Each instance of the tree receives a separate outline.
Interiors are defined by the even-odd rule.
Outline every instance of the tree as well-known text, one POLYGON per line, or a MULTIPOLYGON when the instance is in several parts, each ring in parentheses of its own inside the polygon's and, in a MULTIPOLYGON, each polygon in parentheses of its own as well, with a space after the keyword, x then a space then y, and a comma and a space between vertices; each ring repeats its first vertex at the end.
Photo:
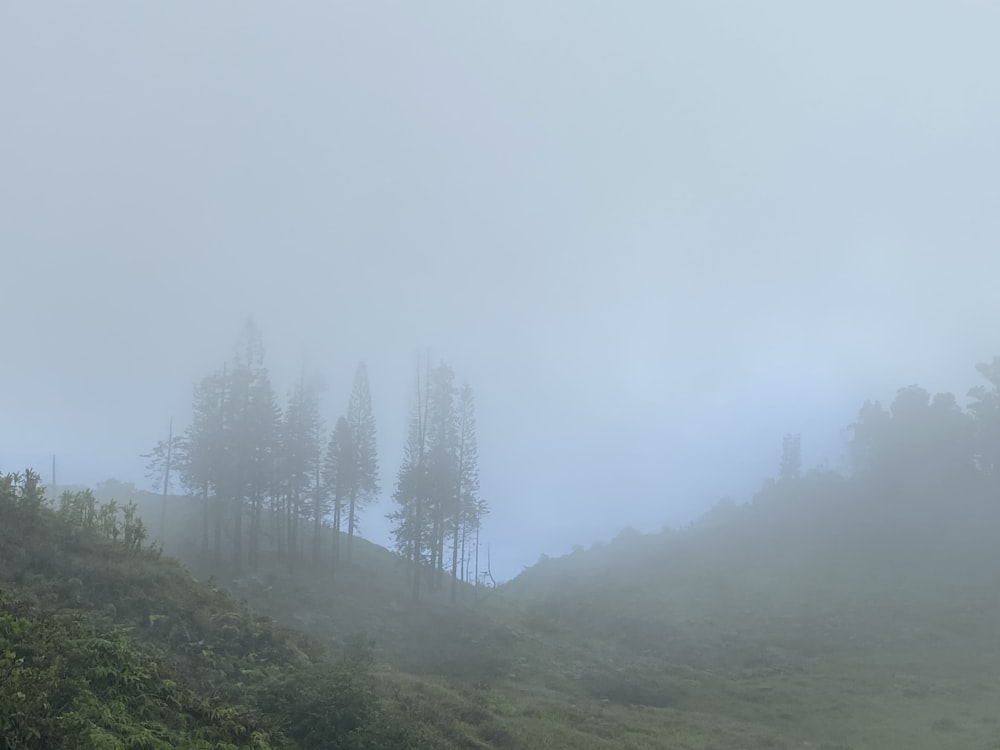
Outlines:
POLYGON ((311 498, 315 507, 316 493, 323 491, 320 484, 321 464, 321 438, 322 422, 319 412, 319 388, 317 384, 307 384, 303 378, 299 385, 290 393, 281 432, 281 452, 280 471, 284 492, 285 550, 289 563, 293 563, 299 552, 301 541, 300 527, 307 514, 307 500, 311 498))
POLYGON ((233 360, 195 386, 192 423, 177 446, 182 480, 185 486, 203 498, 202 546, 204 554, 208 555, 210 526, 214 538, 213 557, 216 567, 222 563, 223 522, 228 515, 232 528, 232 562, 238 574, 243 564, 244 518, 249 507, 251 523, 249 561, 256 566, 259 545, 261 508, 264 495, 272 484, 277 446, 279 413, 267 370, 263 364, 263 345, 259 331, 251 319, 246 324, 236 344, 233 360))
POLYGON ((783 445, 779 476, 780 480, 786 482, 799 479, 801 475, 801 438, 799 434, 786 434, 783 440, 783 445))
POLYGON ((851 445, 856 476, 865 478, 871 485, 888 492, 886 499, 902 500, 920 497, 930 501, 934 492, 945 480, 952 481, 971 474, 974 469, 973 431, 974 425, 971 417, 961 410, 952 394, 938 393, 932 397, 926 390, 915 384, 898 390, 888 412, 877 403, 866 402, 853 426, 854 438, 851 445))
POLYGON ((192 422, 186 430, 180 446, 179 466, 182 482, 189 492, 202 497, 202 554, 207 557, 210 549, 210 529, 214 529, 214 559, 217 566, 221 561, 221 520, 220 477, 224 451, 223 436, 223 406, 226 389, 226 372, 225 368, 205 377, 194 386, 192 422))
POLYGON ((417 375, 417 404, 410 421, 403 461, 398 472, 393 499, 398 508, 387 516, 394 523, 393 532, 397 550, 411 563, 410 568, 413 600, 419 599, 419 587, 427 537, 425 512, 429 493, 429 483, 426 462, 427 434, 428 378, 424 377, 422 385, 418 366, 417 375))
POLYGON ((330 438, 324 463, 323 476, 326 495, 332 499, 333 557, 335 565, 339 558, 339 549, 344 499, 350 496, 351 488, 355 484, 354 476, 358 462, 355 453, 355 446, 347 419, 342 416, 338 420, 330 438))
POLYGON ((457 414, 457 507, 452 519, 452 569, 451 600, 456 601, 460 561, 463 568, 461 578, 465 580, 466 543, 470 528, 478 529, 481 516, 486 508, 478 496, 479 488, 478 449, 476 433, 475 403, 471 386, 465 381, 459 394, 457 414))
POLYGON ((447 556, 450 560, 452 598, 457 598, 458 580, 466 578, 469 565, 467 554, 474 533, 478 572, 478 547, 481 521, 489 508, 479 495, 478 454, 474 398, 471 387, 466 382, 456 396, 453 370, 443 362, 433 369, 428 368, 422 383, 418 372, 417 406, 411 418, 403 462, 399 470, 393 498, 397 509, 388 516, 393 522, 397 549, 411 563, 413 596, 418 599, 420 582, 425 573, 430 588, 438 588, 442 585, 447 556), (450 554, 446 555, 446 543, 450 543, 450 554))
POLYGON ((152 481, 154 489, 158 491, 162 488, 161 514, 160 520, 159 537, 161 545, 165 538, 165 523, 167 500, 172 484, 171 470, 175 467, 175 459, 180 456, 182 437, 173 433, 173 417, 169 422, 167 441, 160 440, 150 452, 140 457, 147 458, 146 477, 152 481))
POLYGON ((357 368, 351 395, 349 400, 346 420, 350 439, 353 445, 352 456, 355 465, 349 475, 347 560, 350 564, 352 543, 357 528, 357 515, 367 502, 374 498, 379 491, 375 420, 373 414, 366 366, 362 361, 357 368))
POLYGON ((991 362, 977 364, 976 369, 989 385, 978 385, 970 389, 968 395, 971 399, 968 409, 975 422, 975 453, 980 470, 985 474, 992 475, 997 474, 997 467, 1000 462, 1000 357, 994 357, 991 362))
POLYGON ((428 511, 431 523, 430 570, 430 582, 433 588, 439 588, 443 581, 445 537, 453 519, 459 512, 459 500, 457 448, 458 441, 456 424, 454 374, 451 368, 442 362, 430 372, 428 395, 426 469, 429 482, 428 511))

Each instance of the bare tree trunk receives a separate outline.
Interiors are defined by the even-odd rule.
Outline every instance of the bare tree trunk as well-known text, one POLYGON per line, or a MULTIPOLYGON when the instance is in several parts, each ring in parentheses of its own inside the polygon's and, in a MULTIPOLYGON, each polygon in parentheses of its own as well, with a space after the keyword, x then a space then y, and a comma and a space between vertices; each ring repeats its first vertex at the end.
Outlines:
POLYGON ((475 545, 475 586, 477 590, 480 584, 479 577, 479 560, 480 538, 480 524, 477 518, 475 545))
POLYGON ((271 506, 272 528, 277 555, 279 560, 284 557, 285 545, 284 529, 282 523, 282 499, 283 495, 280 483, 275 480, 272 485, 271 506))
POLYGON ((321 555, 320 552, 321 536, 322 518, 321 495, 320 472, 320 467, 321 463, 318 455, 316 465, 314 515, 313 560, 314 564, 319 564, 321 555))
MULTIPOLYGON (((166 462, 165 468, 163 494, 162 498, 159 537, 161 547, 165 538, 165 522, 168 492, 169 488, 172 454, 172 416, 169 421, 166 462)), ((53 477, 55 476, 54 463, 53 457, 53 477)))
POLYGON ((463 582, 467 582, 467 565, 468 559, 467 557, 466 546, 468 523, 464 513, 463 515, 461 533, 461 578, 463 582))
POLYGON ((340 549, 342 518, 342 510, 343 500, 338 489, 335 494, 334 521, 334 537, 333 541, 334 553, 334 559, 335 563, 340 561, 340 549))
POLYGON ((214 565, 217 571, 221 566, 221 562, 222 534, 221 530, 222 520, 222 500, 218 486, 217 486, 213 500, 213 524, 214 546, 214 565))
POLYGON ((208 490, 207 482, 202 488, 202 499, 203 511, 202 518, 203 522, 202 527, 202 551, 203 559, 207 560, 209 553, 209 540, 210 512, 208 490))
POLYGON ((234 569, 237 576, 242 572, 243 511, 243 499, 242 494, 237 492, 233 497, 234 522, 233 543, 233 549, 234 569))
POLYGON ((349 566, 352 558, 352 544, 354 535, 356 514, 356 507, 357 489, 352 487, 349 503, 348 534, 346 553, 346 559, 349 566))
POLYGON ((457 599, 457 594, 458 574, 459 530, 460 516, 456 514, 452 543, 452 565, 451 598, 453 604, 457 599))
POLYGON ((413 569, 412 594, 414 602, 419 599, 419 591, 421 575, 422 559, 421 545, 422 525, 423 521, 422 514, 422 499, 418 495, 415 505, 415 528, 413 534, 413 569))
POLYGON ((254 491, 252 504, 251 527, 249 543, 249 564, 252 569, 257 569, 259 558, 260 518, 262 499, 261 491, 258 486, 254 491))

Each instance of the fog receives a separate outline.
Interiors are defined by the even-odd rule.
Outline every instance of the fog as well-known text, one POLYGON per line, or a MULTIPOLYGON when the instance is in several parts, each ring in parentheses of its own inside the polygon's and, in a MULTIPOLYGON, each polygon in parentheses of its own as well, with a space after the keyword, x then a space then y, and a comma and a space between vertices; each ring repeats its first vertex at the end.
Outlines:
POLYGON ((801 432, 804 464, 840 465, 846 428, 866 398, 887 400, 909 382, 963 396, 977 378, 973 365, 998 354, 1000 117, 1000 6, 989 2, 769 3, 585 3, 564 1, 539 4, 449 2, 77 4, 6 3, 0 6, 0 415, 0 469, 47 468, 56 454, 60 483, 93 483, 112 476, 148 487, 140 454, 190 418, 192 384, 226 360, 248 315, 261 326, 271 375, 281 395, 304 373, 325 379, 324 414, 328 429, 345 408, 355 365, 365 359, 371 377, 382 473, 382 499, 360 521, 363 536, 388 544, 390 497, 414 400, 414 371, 420 353, 449 362, 477 393, 482 494, 494 508, 484 530, 498 578, 510 578, 539 557, 614 536, 626 524, 649 531, 690 521, 724 495, 746 500, 777 467, 783 434, 801 432))

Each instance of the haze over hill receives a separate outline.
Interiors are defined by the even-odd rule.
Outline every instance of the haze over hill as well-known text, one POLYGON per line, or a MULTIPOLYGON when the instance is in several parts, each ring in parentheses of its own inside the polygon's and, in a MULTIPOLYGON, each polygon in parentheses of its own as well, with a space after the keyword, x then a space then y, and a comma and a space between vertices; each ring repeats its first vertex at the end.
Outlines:
MULTIPOLYGON (((183 472, 203 476, 212 493, 166 498, 112 482, 48 499, 37 474, 0 474, 0 736, 12 747, 104 748, 116 740, 142 737, 149 747, 359 748, 390 747, 569 750, 746 748, 845 750, 979 750, 1000 746, 1000 647, 995 636, 1000 616, 1000 508, 996 467, 1000 452, 1000 356, 980 366, 967 410, 952 396, 909 385, 885 405, 867 400, 858 412, 849 447, 850 471, 803 470, 798 436, 784 438, 778 472, 745 505, 722 501, 690 528, 645 535, 625 529, 611 543, 540 561, 508 584, 462 582, 438 547, 442 527, 447 551, 467 527, 462 509, 442 501, 442 423, 447 367, 430 369, 426 462, 400 475, 402 555, 383 548, 336 531, 298 493, 303 388, 293 394, 278 432, 278 482, 269 479, 253 443, 267 432, 257 420, 262 373, 245 360, 202 380, 195 429, 183 445, 183 472), (202 583, 162 553, 177 554, 202 583), (425 522, 409 512, 422 497, 425 522), (168 543, 150 542, 152 528, 168 543)), ((325 467, 334 486, 349 494, 350 465, 337 461, 325 467)))
MULTIPOLYGON (((61 483, 93 483, 111 476, 143 484, 143 453, 189 416, 192 384, 222 363, 248 314, 260 323, 277 391, 283 395, 305 373, 326 380, 323 412, 330 428, 346 402, 356 362, 364 359, 371 375, 384 490, 402 460, 417 351, 450 361, 477 389, 483 494, 494 508, 487 527, 498 574, 510 578, 539 556, 611 536, 627 523, 647 532, 692 520, 724 494, 745 500, 775 468, 783 434, 802 433, 805 464, 841 462, 844 433, 864 398, 890 398, 910 381, 961 396, 974 381, 971 365, 1000 351, 995 322, 1000 319, 998 203, 1000 16, 994 3, 843 3, 823 9, 784 0, 766 5, 640 3, 626 8, 561 1, 548 6, 309 2, 292 9, 263 3, 77 6, 53 11, 28 2, 0 7, 0 275, 0 324, 6 353, 0 367, 0 465, 46 467, 56 453, 61 483)), ((388 543, 388 491, 363 528, 367 537, 388 543)))

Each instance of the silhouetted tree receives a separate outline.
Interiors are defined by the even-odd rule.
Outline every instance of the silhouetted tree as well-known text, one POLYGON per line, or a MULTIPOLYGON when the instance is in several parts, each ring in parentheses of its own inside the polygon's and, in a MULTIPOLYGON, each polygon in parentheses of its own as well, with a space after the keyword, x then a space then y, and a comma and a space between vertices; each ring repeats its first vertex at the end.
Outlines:
POLYGON ((147 459, 146 472, 146 477, 152 481, 154 489, 162 493, 159 535, 161 545, 164 540, 167 501, 174 478, 171 473, 176 466, 176 460, 180 456, 182 440, 181 435, 174 435, 173 428, 173 418, 169 422, 167 441, 159 440, 150 452, 141 456, 147 459))
POLYGON ((442 362, 437 367, 428 369, 421 385, 419 374, 417 407, 410 421, 403 463, 398 472, 394 498, 397 508, 389 517, 393 522, 397 548, 411 563, 413 596, 418 598, 420 581, 424 573, 431 588, 439 588, 442 584, 448 556, 452 575, 452 598, 457 597, 458 580, 465 578, 468 562, 466 547, 475 539, 478 567, 478 537, 482 518, 488 511, 488 506, 479 496, 478 454, 474 400, 471 387, 466 383, 456 395, 453 370, 442 362), (450 543, 450 554, 446 555, 446 543, 450 543))
POLYGON ((192 422, 186 430, 180 445, 179 466, 182 482, 190 493, 199 495, 202 500, 202 554, 207 557, 210 550, 210 531, 214 531, 214 543, 211 547, 216 564, 221 563, 221 475, 224 464, 223 413, 227 374, 224 368, 203 378, 194 386, 192 422))
POLYGON ((348 524, 347 561, 351 560, 352 541, 357 530, 358 513, 378 492, 378 464, 376 442, 376 429, 366 368, 363 362, 358 365, 346 416, 350 439, 353 445, 352 458, 355 464, 348 478, 348 524))
POLYGON ((300 528, 303 519, 306 515, 307 501, 312 497, 315 503, 315 493, 322 489, 319 483, 321 468, 321 442, 322 421, 319 414, 318 386, 303 382, 289 395, 282 428, 281 472, 285 495, 285 526, 286 534, 285 551, 290 563, 298 556, 301 539, 300 528))
POLYGON ((418 600, 421 575, 424 563, 424 551, 428 536, 426 525, 427 514, 426 509, 430 492, 430 484, 426 461, 427 441, 428 378, 421 379, 418 366, 417 377, 417 404, 410 421, 403 461, 398 472, 396 486, 393 498, 397 508, 387 516, 393 523, 393 532, 397 550, 409 563, 413 598, 418 600))
POLYGON ((274 469, 279 446, 280 411, 265 363, 262 336, 252 320, 247 323, 237 344, 232 373, 233 462, 235 473, 233 481, 234 562, 238 571, 242 563, 243 518, 249 510, 250 529, 247 559, 253 568, 258 564, 264 500, 271 487, 274 469))
POLYGON ((333 557, 334 563, 339 562, 340 540, 344 500, 349 497, 357 465, 355 446, 347 419, 343 416, 338 419, 329 441, 324 463, 323 476, 326 495, 332 499, 333 557))
POLYGON ((467 537, 470 529, 478 529, 485 506, 479 497, 479 478, 475 404, 471 386, 465 381, 459 393, 457 413, 456 453, 457 505, 452 515, 452 571, 451 600, 455 601, 457 594, 457 584, 460 574, 460 561, 462 566, 461 579, 465 580, 465 566, 467 537))
POLYGON ((209 527, 214 538, 213 557, 216 567, 222 563, 223 520, 229 515, 232 531, 232 560, 237 573, 244 563, 244 518, 250 510, 249 561, 256 566, 259 551, 263 500, 272 485, 278 446, 279 412, 267 370, 263 364, 263 345, 259 331, 252 320, 247 322, 236 345, 233 359, 220 370, 202 380, 195 388, 192 423, 176 447, 182 481, 189 490, 201 495, 203 502, 202 545, 206 555, 209 547, 209 527))
POLYGON ((431 523, 430 568, 430 582, 434 588, 440 588, 443 578, 445 537, 451 526, 451 519, 459 515, 459 481, 458 477, 454 374, 451 368, 442 362, 430 372, 428 396, 426 466, 429 483, 428 511, 431 523))
POLYGON ((978 467, 985 475, 997 475, 997 467, 1000 462, 1000 357, 994 357, 990 363, 977 363, 976 368, 982 377, 987 380, 988 385, 976 385, 967 393, 971 399, 968 409, 975 422, 975 454, 978 467))
POLYGON ((780 468, 779 478, 783 481, 789 481, 799 479, 801 475, 801 439, 799 434, 786 434, 783 440, 783 445, 780 468))
POLYGON ((952 394, 940 393, 932 397, 925 389, 912 385, 898 391, 888 412, 877 403, 866 402, 852 428, 854 435, 851 445, 855 474, 884 490, 895 489, 888 497, 899 498, 926 496, 944 481, 968 475, 974 470, 973 445, 974 425, 970 416, 961 410, 952 394))

